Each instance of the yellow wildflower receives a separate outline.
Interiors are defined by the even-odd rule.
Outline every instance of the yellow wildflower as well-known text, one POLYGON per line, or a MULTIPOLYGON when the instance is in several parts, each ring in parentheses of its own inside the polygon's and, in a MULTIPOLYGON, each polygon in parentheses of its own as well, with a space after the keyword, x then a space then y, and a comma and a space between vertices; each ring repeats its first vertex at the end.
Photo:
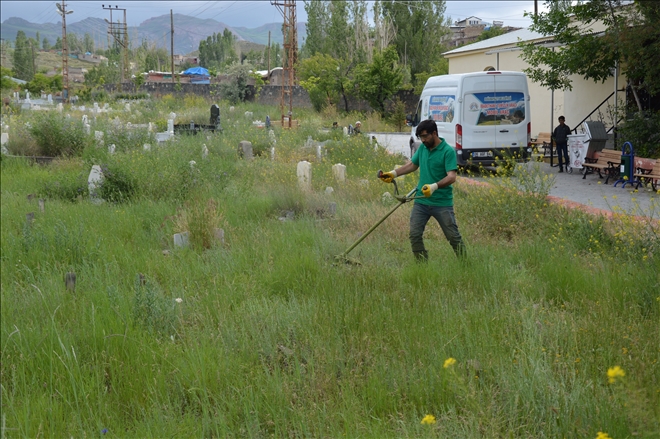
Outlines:
POLYGON ((598 432, 597 435, 596 439, 612 439, 607 433, 603 432, 598 432))
POLYGON ((611 384, 615 382, 619 378, 621 378, 625 376, 625 372, 622 368, 618 366, 614 366, 614 367, 608 369, 607 374, 609 383, 611 384))
POLYGON ((422 419, 421 424, 427 425, 431 425, 436 423, 436 417, 430 414, 428 414, 422 419))
POLYGON ((443 368, 447 368, 455 364, 456 362, 456 360, 455 359, 450 357, 451 358, 446 359, 443 365, 443 368))

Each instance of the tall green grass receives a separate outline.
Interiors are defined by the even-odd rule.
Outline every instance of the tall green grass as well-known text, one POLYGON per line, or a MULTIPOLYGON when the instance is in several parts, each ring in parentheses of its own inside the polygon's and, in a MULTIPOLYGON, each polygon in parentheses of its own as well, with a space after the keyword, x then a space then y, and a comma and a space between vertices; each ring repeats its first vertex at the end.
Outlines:
MULTIPOLYGON (((4 158, 1 170, 1 330, 0 377, 4 437, 430 437, 596 437, 599 430, 615 438, 660 436, 660 288, 657 225, 624 217, 608 221, 543 203, 542 197, 503 186, 479 188, 458 181, 455 192, 457 219, 468 246, 468 260, 457 260, 436 224, 429 223, 426 239, 431 262, 415 264, 407 243, 409 205, 403 206, 350 254, 363 265, 336 265, 334 259, 392 207, 380 196, 393 188, 375 180, 375 172, 402 163, 402 158, 375 151, 362 138, 331 141, 322 160, 302 148, 309 134, 315 137, 324 121, 312 119, 301 131, 277 131, 276 161, 264 156, 249 162, 237 158, 238 141, 256 139, 263 134, 243 119, 244 107, 221 135, 180 137, 173 143, 144 152, 138 144, 112 156, 90 145, 81 158, 44 167, 4 158), (71 199, 46 190, 52 183, 87 173, 92 163, 119 168, 135 185, 134 195, 124 202, 93 205, 85 194, 71 199), (225 229, 225 242, 174 249, 172 237, 184 216, 197 233, 206 233, 211 224, 225 229), (294 171, 299 158, 313 162, 313 194, 298 190, 294 171), (331 165, 340 162, 347 165, 348 182, 333 182, 331 165), (75 293, 64 289, 63 274, 73 271, 78 276, 75 293), (30 192, 47 198, 44 214, 25 196, 30 192), (609 384, 607 370, 620 365, 626 375, 609 384), (326 214, 329 202, 338 203, 335 217, 326 214), (438 421, 429 425, 420 422, 429 413, 438 421), (26 212, 36 212, 32 225, 25 224, 26 212), (201 159, 202 143, 210 149, 209 159, 201 159), (332 195, 323 194, 327 185, 336 189, 332 195)), ((406 176, 403 189, 412 188, 416 179, 406 176)))

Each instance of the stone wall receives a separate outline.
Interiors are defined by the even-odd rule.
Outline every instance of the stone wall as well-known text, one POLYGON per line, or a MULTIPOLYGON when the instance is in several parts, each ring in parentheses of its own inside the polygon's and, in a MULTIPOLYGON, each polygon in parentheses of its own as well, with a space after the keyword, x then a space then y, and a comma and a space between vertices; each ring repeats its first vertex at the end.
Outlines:
MULTIPOLYGON (((137 91, 141 93, 149 93, 152 97, 157 98, 169 94, 180 97, 191 94, 207 97, 214 96, 222 100, 220 88, 217 84, 198 84, 163 82, 144 83, 137 91)), ((246 101, 255 102, 261 105, 268 105, 279 106, 281 98, 281 86, 267 85, 261 88, 259 95, 255 97, 255 86, 248 86, 248 94, 246 101)), ((407 113, 413 113, 420 97, 411 90, 400 90, 387 105, 388 110, 392 109, 397 96, 405 104, 407 113)), ((302 86, 294 86, 292 90, 293 104, 294 108, 304 108, 309 109, 313 107, 308 94, 302 86)), ((348 111, 372 111, 371 107, 366 101, 353 97, 348 97, 348 111)), ((136 93, 135 87, 132 83, 123 83, 121 89, 121 93, 136 93)), ((116 84, 107 84, 103 87, 109 93, 119 92, 116 84)), ((344 111, 346 107, 343 98, 337 104, 339 111, 344 111)), ((285 105, 288 109, 288 96, 285 105)))

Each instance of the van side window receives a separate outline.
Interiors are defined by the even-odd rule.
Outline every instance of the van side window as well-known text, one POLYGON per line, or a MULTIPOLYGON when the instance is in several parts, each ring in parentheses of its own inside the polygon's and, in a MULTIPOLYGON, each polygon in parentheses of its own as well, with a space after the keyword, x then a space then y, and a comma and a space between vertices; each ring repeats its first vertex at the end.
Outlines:
POLYGON ((422 109, 422 100, 420 100, 413 119, 413 126, 417 126, 420 122, 422 109))

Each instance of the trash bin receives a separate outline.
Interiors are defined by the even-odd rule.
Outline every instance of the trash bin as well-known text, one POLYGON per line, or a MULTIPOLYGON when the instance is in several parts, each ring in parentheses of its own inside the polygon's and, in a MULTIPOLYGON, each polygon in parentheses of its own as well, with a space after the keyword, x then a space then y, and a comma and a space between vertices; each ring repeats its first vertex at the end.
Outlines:
POLYGON ((608 139, 608 135, 603 123, 599 121, 585 121, 583 125, 585 133, 587 137, 588 148, 585 157, 594 158, 594 153, 602 151, 605 147, 608 139))

